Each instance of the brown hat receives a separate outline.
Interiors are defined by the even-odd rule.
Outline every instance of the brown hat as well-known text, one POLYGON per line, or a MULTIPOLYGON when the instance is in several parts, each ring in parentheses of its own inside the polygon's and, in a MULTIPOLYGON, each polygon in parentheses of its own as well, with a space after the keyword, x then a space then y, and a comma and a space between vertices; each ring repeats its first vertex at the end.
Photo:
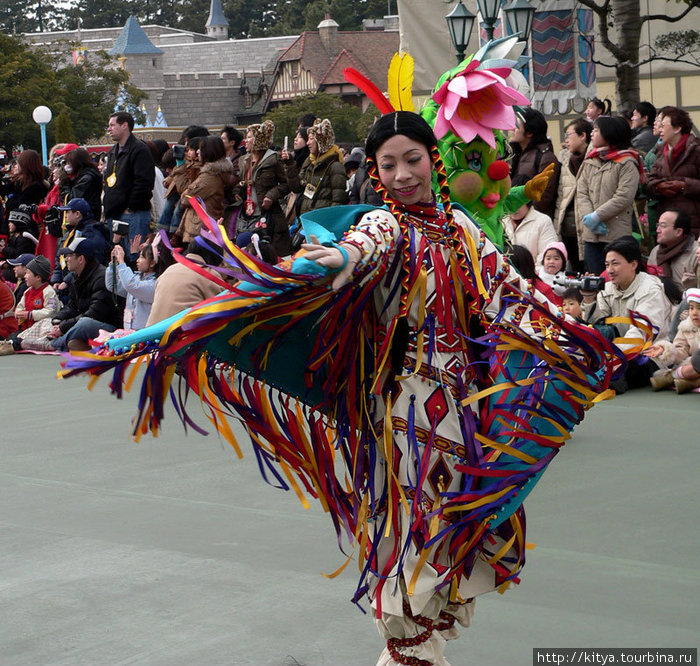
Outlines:
POLYGON ((328 151, 335 143, 335 135, 331 123, 327 118, 322 120, 317 120, 312 127, 308 127, 308 135, 316 139, 318 146, 318 153, 322 154, 328 151))
POLYGON ((252 124, 247 127, 247 132, 253 133, 253 145, 251 150, 255 151, 268 149, 272 144, 275 126, 271 121, 267 120, 260 124, 252 124))

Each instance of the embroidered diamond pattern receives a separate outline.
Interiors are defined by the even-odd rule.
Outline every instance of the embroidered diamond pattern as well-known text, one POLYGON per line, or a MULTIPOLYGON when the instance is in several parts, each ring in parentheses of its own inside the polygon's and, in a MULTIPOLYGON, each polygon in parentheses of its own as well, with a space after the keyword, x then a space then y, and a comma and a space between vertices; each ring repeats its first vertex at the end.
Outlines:
POLYGON ((449 487, 453 479, 453 475, 448 466, 441 455, 439 455, 430 472, 429 471, 428 479, 432 488, 435 497, 437 497, 439 490, 439 486, 440 480, 444 492, 449 487))
POLYGON ((436 425, 446 418, 448 411, 448 406, 442 387, 437 387, 425 402, 424 407, 430 425, 436 424, 436 425))

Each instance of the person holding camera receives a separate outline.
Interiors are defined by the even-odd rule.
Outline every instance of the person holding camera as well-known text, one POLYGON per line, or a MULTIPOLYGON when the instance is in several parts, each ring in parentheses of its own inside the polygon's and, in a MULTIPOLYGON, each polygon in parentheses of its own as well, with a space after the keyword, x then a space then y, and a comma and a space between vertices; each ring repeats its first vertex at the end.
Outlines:
POLYGON ((104 173, 104 217, 111 227, 111 220, 118 219, 128 223, 130 240, 139 233, 143 239, 149 232, 151 225, 151 201, 155 179, 155 162, 151 152, 144 142, 137 139, 133 134, 134 120, 130 113, 120 110, 109 117, 108 132, 115 145, 110 151, 104 173))
MULTIPOLYGON (((610 317, 628 317, 630 311, 644 315, 655 328, 655 337, 666 337, 669 328, 672 306, 665 294, 663 284, 657 277, 641 271, 642 254, 640 246, 633 237, 616 239, 605 247, 605 266, 609 279, 602 291, 598 292, 594 306, 588 312, 588 321, 624 351, 639 345, 647 338, 637 326, 626 324, 611 324, 604 321, 610 317)), ((659 368, 654 362, 645 358, 644 364, 634 361, 629 364, 624 375, 614 387, 619 394, 629 388, 636 388, 649 385, 651 376, 659 368)))
MULTIPOLYGON (((0 195, 7 197, 5 205, 5 226, 9 218, 10 213, 21 205, 30 206, 36 206, 42 201, 49 191, 48 186, 44 179, 44 170, 40 156, 36 151, 28 149, 22 151, 13 165, 9 174, 0 183, 0 195)), ((7 238, 7 227, 0 228, 0 236, 5 235, 7 238)))
POLYGON ((103 223, 95 220, 92 216, 92 208, 84 198, 73 198, 63 206, 58 206, 57 209, 65 213, 66 236, 63 240, 62 247, 66 246, 75 238, 90 238, 96 250, 96 257, 102 265, 107 265, 110 246, 109 228, 103 223))
POLYGON ((98 336, 100 329, 114 331, 122 322, 122 312, 112 294, 107 290, 105 282, 105 268, 95 259, 100 250, 93 238, 76 237, 67 247, 62 248, 59 252, 65 259, 69 270, 73 273, 74 277, 69 286, 69 302, 52 319, 53 326, 48 333, 48 339, 43 341, 43 349, 48 351, 87 350, 91 347, 88 341, 98 336))
POLYGON ((271 121, 266 121, 261 124, 252 124, 247 127, 246 136, 246 154, 239 159, 240 183, 233 189, 234 199, 242 199, 242 204, 236 223, 236 234, 257 234, 261 238, 268 238, 277 256, 286 256, 292 253, 289 231, 285 213, 281 206, 282 201, 290 191, 285 167, 283 163, 285 159, 289 162, 292 158, 284 150, 282 157, 271 148, 275 127, 271 121))

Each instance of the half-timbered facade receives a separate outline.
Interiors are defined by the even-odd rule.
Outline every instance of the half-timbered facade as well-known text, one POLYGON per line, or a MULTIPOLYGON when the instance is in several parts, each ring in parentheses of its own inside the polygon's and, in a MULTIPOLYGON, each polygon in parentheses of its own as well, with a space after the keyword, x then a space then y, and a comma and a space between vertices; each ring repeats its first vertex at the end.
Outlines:
POLYGON ((397 30, 340 31, 336 22, 328 17, 318 25, 318 31, 305 31, 278 59, 268 101, 268 109, 302 95, 323 92, 340 96, 345 102, 361 107, 363 112, 370 103, 362 92, 346 82, 342 74, 343 68, 352 67, 365 75, 384 91, 387 85, 387 71, 392 55, 399 50, 399 34, 397 30))

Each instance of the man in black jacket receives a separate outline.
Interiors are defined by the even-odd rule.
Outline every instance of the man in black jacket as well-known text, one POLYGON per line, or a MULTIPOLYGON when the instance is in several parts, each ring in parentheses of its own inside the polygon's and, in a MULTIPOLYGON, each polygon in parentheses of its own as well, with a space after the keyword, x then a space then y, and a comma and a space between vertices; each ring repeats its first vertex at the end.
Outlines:
POLYGON ((116 145, 110 150, 104 172, 104 194, 103 203, 105 219, 110 227, 112 220, 117 219, 129 223, 129 240, 139 233, 143 239, 149 233, 151 221, 151 201, 155 178, 155 161, 148 147, 133 135, 134 120, 130 113, 121 111, 111 115, 108 124, 108 133, 116 145))
POLYGON ((99 264, 93 255, 97 250, 91 239, 75 238, 70 245, 61 249, 60 253, 65 256, 68 268, 75 276, 69 285, 70 293, 67 305, 58 312, 52 321, 54 327, 47 336, 51 338, 50 347, 54 350, 86 350, 90 348, 88 341, 98 336, 100 328, 112 332, 120 325, 122 314, 112 295, 105 287, 105 267, 99 264))

